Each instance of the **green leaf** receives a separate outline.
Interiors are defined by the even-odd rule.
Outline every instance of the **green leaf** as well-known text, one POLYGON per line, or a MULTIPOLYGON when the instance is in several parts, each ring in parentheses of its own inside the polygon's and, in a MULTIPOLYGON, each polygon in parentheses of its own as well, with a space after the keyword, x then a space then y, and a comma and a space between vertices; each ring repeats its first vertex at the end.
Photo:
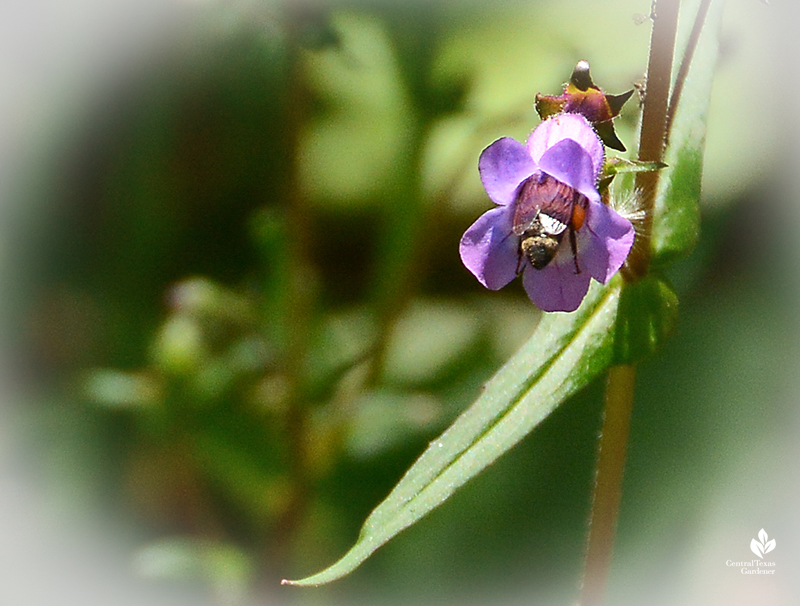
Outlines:
POLYGON ((652 355, 661 345, 673 330, 677 317, 678 301, 677 296, 669 284, 659 276, 652 274, 637 282, 625 284, 620 299, 615 333, 614 352, 614 364, 634 364, 652 355))
MULTIPOLYGON (((662 171, 659 181, 653 226, 653 263, 664 266, 686 255, 694 248, 699 236, 701 182, 707 118, 713 78, 717 62, 718 38, 723 1, 717 0, 711 4, 682 92, 672 125, 664 160, 668 167, 662 171)), ((692 10, 686 14, 695 15, 692 10)))
POLYGON ((607 159, 603 167, 603 172, 601 179, 613 176, 617 174, 644 172, 650 172, 659 170, 668 166, 664 163, 660 162, 649 162, 630 160, 619 157, 612 157, 607 159))
POLYGON ((486 385, 480 397, 438 438, 434 440, 387 497, 368 517, 356 543, 344 557, 323 572, 298 581, 284 581, 285 584, 307 586, 328 583, 350 573, 383 544, 427 514, 523 438, 569 396, 590 382, 611 364, 613 355, 613 337, 622 281, 618 278, 605 288, 594 283, 581 307, 572 314, 546 314, 532 336, 486 385))
MULTIPOLYGON (((651 172, 663 169, 668 165, 662 162, 649 162, 629 160, 619 157, 606 158, 600 178, 599 185, 599 189, 601 192, 608 188, 614 178, 618 174, 634 174, 640 172, 651 172)), ((629 190, 632 185, 628 185, 629 190)))

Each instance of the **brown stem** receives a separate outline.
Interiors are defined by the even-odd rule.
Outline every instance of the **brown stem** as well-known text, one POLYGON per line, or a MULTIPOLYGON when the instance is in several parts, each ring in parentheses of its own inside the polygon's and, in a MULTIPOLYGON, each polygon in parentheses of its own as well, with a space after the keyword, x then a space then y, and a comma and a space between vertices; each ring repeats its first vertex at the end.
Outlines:
POLYGON ((669 103, 666 122, 665 147, 668 145, 672 123, 679 103, 683 88, 710 6, 712 0, 702 0, 698 10, 688 42, 678 71, 676 77, 669 103))
POLYGON ((633 364, 611 367, 608 377, 602 434, 600 439, 594 496, 592 506, 586 558, 586 565, 580 602, 581 606, 599 606, 602 602, 611 561, 622 489, 622 485, 634 391, 636 368, 633 364))
MULTIPOLYGON (((613 547, 622 492, 622 486, 636 371, 635 365, 623 365, 610 368, 607 385, 603 427, 600 442, 587 548, 585 574, 580 600, 581 606, 598 606, 602 604, 613 552, 613 547)), ((652 13, 653 23, 645 96, 640 136, 639 160, 647 162, 660 162, 663 158, 667 130, 671 77, 680 0, 654 0, 652 13)), ((659 171, 636 173, 635 185, 645 218, 636 238, 635 245, 622 271, 626 281, 638 280, 647 275, 650 262, 650 241, 659 171)))
MULTIPOLYGON (((666 134, 668 103, 670 91, 671 76, 680 0, 658 0, 653 3, 653 24, 639 146, 639 161, 660 162, 663 158, 666 134)), ((654 208, 659 175, 659 171, 638 172, 635 181, 635 187, 641 200, 641 207, 644 213, 644 219, 636 238, 634 247, 623 270, 624 277, 631 282, 646 276, 649 267, 651 251, 650 243, 654 208)))

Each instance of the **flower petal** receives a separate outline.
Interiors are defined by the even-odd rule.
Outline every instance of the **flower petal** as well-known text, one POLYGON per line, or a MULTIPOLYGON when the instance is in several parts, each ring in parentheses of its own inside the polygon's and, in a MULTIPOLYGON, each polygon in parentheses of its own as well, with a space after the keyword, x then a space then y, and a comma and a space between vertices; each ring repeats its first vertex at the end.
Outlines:
POLYGON ((546 151, 563 139, 571 139, 577 143, 584 149, 591 159, 595 181, 599 175, 603 165, 604 151, 603 145, 594 130, 586 119, 578 114, 563 113, 554 116, 541 123, 532 133, 527 141, 527 147, 534 162, 538 164, 546 151))
POLYGON ((627 258, 634 240, 634 229, 630 221, 620 215, 605 204, 590 202, 587 211, 587 219, 586 226, 578 232, 579 265, 586 269, 596 280, 604 284, 618 271, 627 258))
POLYGON ((572 139, 563 139, 544 152, 539 162, 540 169, 551 176, 582 194, 591 202, 600 203, 600 197, 596 187, 596 177, 594 173, 591 157, 582 146, 572 139))
POLYGON ((497 140, 486 148, 482 153, 479 160, 479 171, 482 182, 487 193, 492 201, 501 206, 509 205, 515 200, 516 192, 520 184, 536 170, 536 165, 525 146, 512 138, 506 137, 497 140))
POLYGON ((526 266, 523 275, 523 285, 531 301, 544 311, 549 312, 557 311, 570 312, 577 309, 588 291, 591 276, 586 270, 576 274, 574 262, 571 251, 567 254, 561 254, 567 250, 562 247, 558 254, 547 266, 540 270, 536 270, 531 266, 526 266))
POLYGON ((484 213, 469 227, 462 237, 459 248, 462 262, 486 288, 496 290, 508 284, 517 274, 517 267, 519 262, 518 239, 512 235, 511 228, 513 217, 513 206, 501 206, 484 213))

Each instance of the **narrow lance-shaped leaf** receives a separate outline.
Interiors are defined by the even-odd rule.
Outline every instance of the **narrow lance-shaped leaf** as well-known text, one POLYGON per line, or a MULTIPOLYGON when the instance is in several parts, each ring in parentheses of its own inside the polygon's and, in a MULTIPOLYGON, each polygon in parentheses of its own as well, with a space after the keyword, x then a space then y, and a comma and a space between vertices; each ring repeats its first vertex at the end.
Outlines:
MULTIPOLYGON (((614 156, 606 159, 600 178, 598 190, 602 191, 608 188, 615 176, 620 175, 629 175, 641 172, 651 172, 660 170, 668 166, 662 162, 647 162, 630 160, 623 158, 614 156)), ((632 179, 627 187, 631 187, 632 179)))
POLYGON ((690 66, 672 124, 664 160, 668 167, 662 170, 657 194, 653 227, 653 261, 659 265, 665 265, 691 252, 699 237, 700 203, 703 157, 705 145, 707 116, 718 51, 718 34, 723 4, 722 0, 714 0, 711 5, 690 66))
MULTIPOLYGON (((699 237, 700 202, 703 156, 705 141, 707 113, 717 55, 717 37, 722 5, 721 0, 714 0, 711 4, 686 78, 673 121, 665 156, 666 165, 631 163, 625 161, 607 162, 606 173, 627 176, 632 172, 651 169, 661 170, 656 201, 653 229, 653 260, 656 265, 665 265, 690 252, 699 237)), ((677 297, 669 284, 656 272, 635 283, 628 284, 623 288, 615 333, 615 364, 629 364, 636 363, 652 355, 672 332, 677 316, 677 297)), ((622 184, 622 188, 633 186, 633 179, 628 179, 622 184)))
POLYGON ((594 283, 580 308, 572 314, 550 314, 545 316, 530 339, 498 372, 486 385, 482 394, 439 438, 433 441, 388 496, 368 517, 355 544, 347 554, 328 569, 302 580, 283 582, 295 585, 320 585, 337 579, 351 572, 378 548, 404 529, 413 524, 447 499, 461 486, 475 476, 523 438, 569 396, 587 384, 607 368, 612 361, 614 328, 622 281, 617 277, 606 288, 594 283))

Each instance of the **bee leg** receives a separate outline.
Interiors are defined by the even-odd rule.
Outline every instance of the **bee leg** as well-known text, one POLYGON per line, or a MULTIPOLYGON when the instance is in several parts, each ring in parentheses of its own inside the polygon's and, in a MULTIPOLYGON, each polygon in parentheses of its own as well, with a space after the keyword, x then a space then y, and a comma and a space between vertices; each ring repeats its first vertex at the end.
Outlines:
POLYGON ((571 228, 569 230, 569 238, 575 266, 576 274, 582 273, 578 264, 577 247, 577 242, 576 238, 575 229, 571 228))

